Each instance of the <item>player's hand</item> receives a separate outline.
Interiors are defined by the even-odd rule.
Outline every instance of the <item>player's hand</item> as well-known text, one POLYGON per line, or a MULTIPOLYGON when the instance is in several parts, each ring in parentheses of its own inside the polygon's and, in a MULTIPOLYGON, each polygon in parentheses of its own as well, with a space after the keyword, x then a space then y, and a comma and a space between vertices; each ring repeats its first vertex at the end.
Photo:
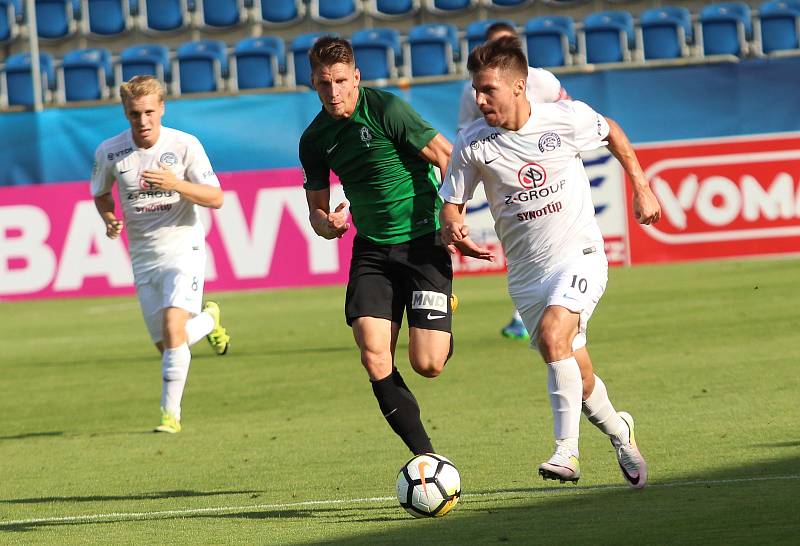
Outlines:
POLYGON ((124 225, 123 221, 115 218, 113 219, 108 219, 105 221, 106 229, 106 234, 108 238, 112 239, 116 239, 120 235, 124 225))
POLYGON ((329 239, 337 238, 341 238, 350 227, 350 225, 347 221, 348 212, 344 211, 347 204, 345 202, 341 202, 334 211, 329 213, 327 216, 327 231, 330 236, 329 239))
POLYGON ((454 242, 462 240, 469 235, 469 226, 459 222, 450 222, 440 227, 441 236, 444 243, 450 248, 454 242))
POLYGON ((168 165, 159 162, 161 169, 157 170, 145 170, 142 174, 142 178, 154 189, 158 189, 166 191, 177 191, 177 187, 181 182, 174 173, 170 170, 168 165))
POLYGON ((639 224, 649 225, 655 223, 660 219, 661 213, 661 209, 660 204, 648 185, 646 185, 641 189, 634 192, 632 203, 634 217, 639 224))
MULTIPOLYGON (((473 258, 493 262, 495 258, 494 253, 488 248, 480 246, 468 236, 467 236, 458 241, 454 241, 448 246, 457 249, 464 256, 472 257, 473 258)), ((452 249, 451 252, 455 253, 452 249)))

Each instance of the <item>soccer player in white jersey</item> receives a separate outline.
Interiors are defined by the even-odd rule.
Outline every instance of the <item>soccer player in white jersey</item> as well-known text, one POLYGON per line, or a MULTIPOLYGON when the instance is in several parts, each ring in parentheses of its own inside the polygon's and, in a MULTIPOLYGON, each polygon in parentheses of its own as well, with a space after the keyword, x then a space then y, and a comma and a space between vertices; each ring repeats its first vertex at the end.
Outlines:
MULTIPOLYGON (((548 103, 570 98, 556 76, 548 70, 527 66, 526 94, 530 103, 548 103)), ((476 120, 484 117, 476 104, 476 93, 471 81, 465 84, 461 94, 458 122, 458 131, 461 131, 476 120)), ((518 311, 516 309, 509 323, 501 329, 501 333, 504 337, 521 339, 527 339, 529 334, 518 311)), ((516 31, 510 24, 503 22, 498 22, 489 26, 486 31, 486 41, 492 40, 504 37, 517 37, 516 31)))
POLYGON ((227 352, 229 336, 220 323, 220 309, 215 302, 207 302, 201 311, 205 266, 205 233, 197 214, 196 205, 219 209, 223 202, 223 192, 202 145, 194 136, 160 125, 165 110, 163 86, 152 76, 136 76, 119 87, 122 103, 130 128, 100 144, 96 151, 91 183, 91 192, 109 238, 118 238, 125 226, 137 293, 144 318, 151 337, 162 356, 161 422, 155 432, 178 433, 181 429, 181 401, 191 361, 190 346, 205 336, 219 356, 227 352), (123 217, 117 216, 111 191, 115 180, 123 217))
POLYGON ((640 223, 649 224, 659 220, 660 209, 625 134, 615 122, 602 116, 582 102, 566 100, 548 104, 531 104, 525 94, 526 59, 516 40, 501 38, 477 47, 467 61, 483 116, 459 134, 440 194, 445 202, 441 214, 443 239, 466 255, 480 259, 493 260, 492 252, 472 241, 464 221, 465 206, 478 183, 483 182, 497 231, 508 261, 508 290, 531 334, 532 346, 540 352, 546 364, 556 443, 554 455, 538 467, 544 479, 577 482, 580 476, 578 443, 581 408, 589 420, 610 438, 623 474, 631 488, 642 488, 647 482, 647 466, 635 442, 633 418, 627 413, 615 411, 601 378, 596 376, 586 346, 586 325, 606 287, 607 267, 602 236, 595 218, 589 183, 579 154, 606 145, 627 173, 633 189, 633 214, 640 223))

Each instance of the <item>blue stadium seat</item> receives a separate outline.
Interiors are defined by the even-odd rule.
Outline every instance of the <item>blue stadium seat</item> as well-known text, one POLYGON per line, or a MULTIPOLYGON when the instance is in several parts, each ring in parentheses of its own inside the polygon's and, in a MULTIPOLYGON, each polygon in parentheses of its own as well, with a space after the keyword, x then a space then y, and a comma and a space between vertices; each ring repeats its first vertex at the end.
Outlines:
POLYGON ((532 4, 534 0, 482 0, 484 5, 489 8, 498 9, 518 9, 522 8, 527 7, 532 4))
POLYGON ((397 19, 410 17, 415 15, 419 12, 420 6, 420 0, 369 0, 367 9, 370 16, 381 19, 397 19))
POLYGON ((630 51, 635 47, 635 38, 633 18, 630 13, 623 11, 607 11, 590 14, 584 20, 584 34, 586 59, 588 63, 602 63, 626 61, 630 59, 630 51))
POLYGON ((176 59, 179 81, 179 93, 215 92, 223 90, 224 80, 227 76, 228 67, 227 54, 227 48, 224 42, 216 40, 198 40, 181 44, 176 51, 176 59))
POLYGON ((244 23, 246 12, 244 7, 243 0, 196 0, 197 4, 196 8, 200 15, 202 26, 209 29, 228 29, 237 25, 244 23))
POLYGON ((168 83, 172 81, 172 70, 168 48, 162 45, 154 44, 141 44, 128 47, 120 53, 119 62, 117 66, 117 82, 127 81, 135 75, 151 75, 163 82, 168 83))
POLYGON ((312 20, 322 24, 340 24, 349 22, 361 15, 362 9, 362 5, 361 0, 310 0, 309 9, 309 13, 312 20))
POLYGON ((83 33, 101 37, 106 36, 119 36, 133 27, 133 20, 131 16, 131 8, 129 0, 82 0, 82 17, 81 24, 83 33))
POLYGON ((374 28, 361 30, 353 33, 351 37, 351 41, 355 56, 356 64, 360 71, 362 80, 369 80, 388 79, 397 77, 397 67, 402 64, 402 51, 399 32, 390 28, 374 28))
POLYGON ((290 71, 294 76, 294 81, 296 85, 303 85, 308 87, 312 87, 310 62, 308 58, 308 51, 320 37, 331 35, 330 33, 320 32, 315 32, 311 33, 307 33, 296 36, 292 41, 289 48, 290 51, 289 60, 291 68, 290 71))
POLYGON ((144 31, 153 31, 158 33, 173 32, 182 30, 189 25, 190 17, 190 8, 187 0, 139 0, 139 5, 140 15, 144 22, 144 31))
POLYGON ((485 41, 488 28, 493 24, 502 22, 508 24, 513 28, 516 28, 514 21, 506 19, 486 19, 473 22, 468 24, 465 29, 466 51, 470 52, 475 46, 479 45, 485 41))
POLYGON ((471 9, 477 6, 479 0, 425 0, 425 7, 428 12, 444 16, 448 16, 471 9))
POLYGON ((704 55, 714 55, 721 54, 738 55, 747 53, 747 40, 752 39, 752 25, 750 9, 748 5, 740 2, 728 2, 708 5, 702 9, 699 19, 702 32, 703 50, 704 55))
POLYGON ((300 22, 304 17, 306 12, 304 0, 256 0, 256 14, 260 19, 262 24, 266 26, 288 26, 300 22))
POLYGON ((454 25, 445 23, 436 23, 413 26, 410 30, 408 36, 406 62, 410 60, 411 76, 428 76, 449 74, 455 72, 455 64, 460 58, 460 48, 458 38, 458 31, 454 25))
POLYGON ((524 32, 528 61, 531 66, 544 67, 564 66, 572 63, 571 55, 576 49, 576 38, 573 18, 566 16, 543 16, 531 19, 525 24, 524 32))
MULTIPOLYGON (((5 63, 5 69, 2 75, 3 80, 2 86, 5 90, 8 104, 12 106, 17 105, 30 106, 34 104, 32 79, 31 74, 31 58, 29 53, 22 53, 9 56, 5 63)), ((46 53, 39 53, 42 91, 42 100, 45 102, 49 101, 50 93, 55 86, 56 80, 53 57, 46 53)))
POLYGON ((76 16, 80 14, 80 5, 79 0, 37 0, 35 3, 35 8, 37 27, 37 33, 39 38, 48 39, 57 39, 66 38, 74 34, 76 27, 76 16))
POLYGON ((22 9, 21 0, 0 0, 0 45, 9 43, 15 40, 19 34, 20 28, 20 24, 22 21, 22 9))
POLYGON ((771 54, 800 49, 800 0, 773 0, 760 5, 759 12, 761 46, 764 53, 771 54))
POLYGON ((60 99, 70 102, 74 101, 97 100, 109 97, 109 87, 113 85, 113 75, 110 51, 104 48, 88 48, 70 51, 63 58, 59 74, 59 89, 62 94, 60 99))
POLYGON ((279 38, 272 36, 263 36, 261 37, 243 39, 236 44, 231 58, 232 62, 231 82, 235 82, 237 89, 249 89, 273 87, 278 84, 280 74, 286 70, 286 59, 284 42, 279 38))
POLYGON ((642 41, 645 60, 678 58, 688 55, 688 44, 693 40, 693 30, 691 18, 691 14, 688 9, 681 7, 665 6, 644 11, 640 16, 640 25, 642 32, 642 41))

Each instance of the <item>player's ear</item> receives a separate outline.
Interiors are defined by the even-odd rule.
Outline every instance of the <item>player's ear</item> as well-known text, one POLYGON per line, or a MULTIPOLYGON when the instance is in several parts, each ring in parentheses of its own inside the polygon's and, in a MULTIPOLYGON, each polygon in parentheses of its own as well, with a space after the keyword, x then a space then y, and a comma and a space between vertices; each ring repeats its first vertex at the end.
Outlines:
POLYGON ((355 68, 354 71, 354 80, 356 85, 358 85, 360 81, 361 77, 359 68, 355 68))

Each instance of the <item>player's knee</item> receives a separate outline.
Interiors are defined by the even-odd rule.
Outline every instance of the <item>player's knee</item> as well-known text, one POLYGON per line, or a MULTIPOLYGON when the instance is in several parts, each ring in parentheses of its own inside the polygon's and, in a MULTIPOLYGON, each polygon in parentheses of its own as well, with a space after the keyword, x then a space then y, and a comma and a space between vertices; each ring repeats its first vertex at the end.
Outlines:
POLYGON ((388 369, 391 373, 392 361, 391 353, 383 352, 378 352, 366 350, 361 350, 361 363, 370 375, 370 377, 377 377, 383 375, 380 373, 388 369))
POLYGON ((570 341, 566 337, 561 335, 554 330, 542 330, 537 340, 537 345, 546 362, 551 362, 568 358, 572 352, 570 341))
POLYGON ((428 378, 434 378, 441 374, 444 368, 446 361, 446 357, 440 357, 433 355, 428 354, 424 355, 420 355, 411 358, 411 363, 414 370, 421 375, 428 378))

